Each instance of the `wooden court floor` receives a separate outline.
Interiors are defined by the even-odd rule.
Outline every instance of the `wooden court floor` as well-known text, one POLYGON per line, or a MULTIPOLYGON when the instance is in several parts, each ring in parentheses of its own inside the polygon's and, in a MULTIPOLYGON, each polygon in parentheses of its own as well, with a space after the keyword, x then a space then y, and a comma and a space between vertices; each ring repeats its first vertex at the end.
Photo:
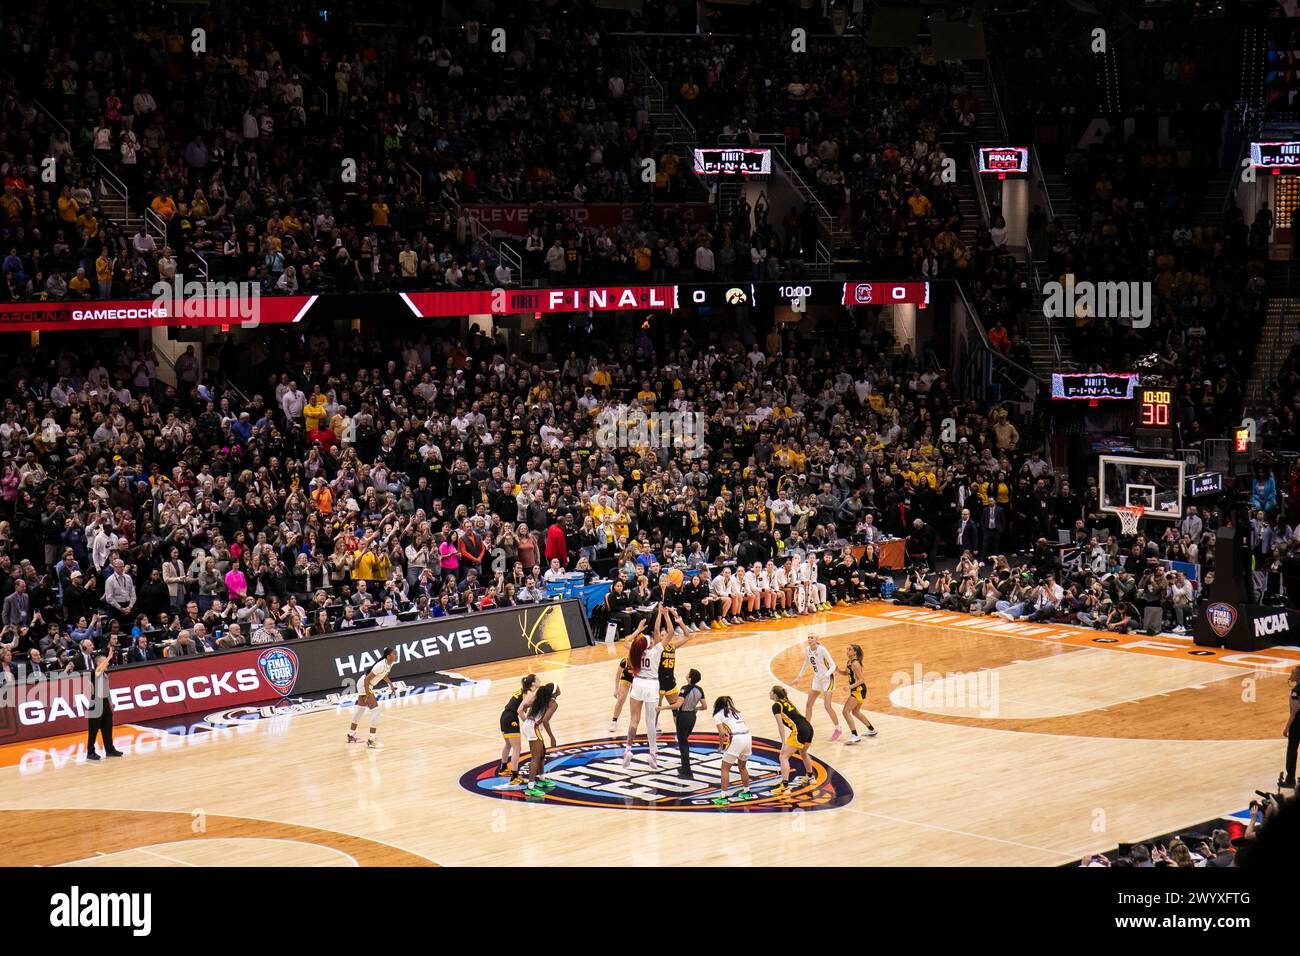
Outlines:
MULTIPOLYGON (((380 752, 344 743, 350 707, 244 722, 228 731, 187 736, 119 727, 124 760, 87 762, 81 736, 0 748, 0 814, 9 865, 779 865, 785 863, 887 865, 1058 865, 1116 844, 1163 834, 1242 808, 1282 767, 1287 667, 1300 660, 1300 648, 1275 648, 1254 657, 1202 651, 1186 640, 1130 638, 1099 644, 1095 631, 1019 626, 879 605, 859 605, 810 617, 703 633, 678 653, 678 676, 695 667, 710 698, 731 694, 758 739, 776 740, 767 690, 780 681, 802 710, 809 678, 795 685, 808 632, 817 632, 839 662, 852 642, 866 652, 870 718, 881 733, 853 747, 830 741, 830 718, 820 705, 812 711, 818 779, 838 797, 764 805, 769 812, 714 812, 704 801, 652 810, 636 799, 525 801, 475 790, 474 773, 499 757, 498 713, 527 667, 563 689, 554 726, 563 751, 575 753, 568 778, 592 784, 618 776, 597 758, 609 729, 617 647, 598 645, 539 658, 466 668, 461 686, 386 702, 380 721, 380 752)), ((659 747, 668 768, 677 767, 664 734, 659 747)), ((642 784, 620 780, 610 785, 620 794, 642 784)))

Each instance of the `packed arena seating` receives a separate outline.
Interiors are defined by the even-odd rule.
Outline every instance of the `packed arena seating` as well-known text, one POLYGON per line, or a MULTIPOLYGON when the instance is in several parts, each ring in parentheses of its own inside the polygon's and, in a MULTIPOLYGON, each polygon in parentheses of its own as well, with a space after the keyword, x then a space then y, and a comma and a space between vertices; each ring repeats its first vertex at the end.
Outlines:
MULTIPOLYGON (((705 192, 651 124, 646 95, 628 73, 633 41, 610 31, 626 25, 606 10, 582 33, 558 29, 558 13, 546 4, 509 14, 504 22, 510 51, 494 54, 476 19, 455 32, 349 27, 341 17, 308 25, 290 12, 237 3, 208 25, 212 46, 195 54, 178 20, 133 8, 85 35, 63 33, 73 6, 51 3, 35 19, 15 10, 0 35, 11 78, 3 96, 8 132, 0 147, 0 167, 10 188, 3 233, 8 297, 121 297, 140 293, 169 272, 258 279, 269 292, 500 285, 519 281, 460 205, 476 202, 705 202, 705 192), (127 186, 137 216, 147 206, 167 223, 165 240, 109 222, 94 184, 103 168, 127 186), (59 182, 49 185, 35 157, 57 158, 59 182), (222 40, 236 24, 257 23, 258 33, 222 40), (642 182, 644 159, 659 163, 654 181, 642 182), (355 164, 355 179, 344 179, 344 163, 355 164)), ((555 210, 534 212, 537 242, 522 240, 527 277, 582 282, 689 271, 700 243, 714 247, 720 275, 796 275, 805 252, 808 225, 774 231, 756 213, 714 210, 710 219, 688 224, 672 211, 646 208, 635 226, 587 228, 555 210)), ((854 149, 869 154, 855 164, 891 170, 890 146, 873 133, 854 149)), ((900 188, 888 203, 896 216, 908 190, 900 188)), ((893 123, 887 112, 881 121, 886 138, 893 123)))
MULTIPOLYGON (((245 355, 233 340, 177 362, 175 388, 159 381, 157 358, 124 342, 111 362, 97 351, 36 350, 6 385, 6 597, 24 578, 30 611, 7 632, 11 650, 62 660, 78 631, 124 645, 135 630, 162 642, 208 618, 198 641, 247 640, 271 622, 285 638, 399 613, 427 615, 543 596, 549 559, 623 572, 629 547, 667 568, 677 547, 716 566, 747 549, 761 560, 868 541, 884 532, 909 539, 908 564, 921 570, 898 593, 905 602, 1128 629, 1145 606, 1164 606, 1170 627, 1185 627, 1185 585, 1122 570, 1127 555, 1212 565, 1212 520, 1133 541, 1093 508, 1096 492, 1057 480, 1042 453, 1041 421, 956 396, 948 372, 895 348, 885 329, 772 330, 762 342, 682 326, 674 317, 616 340, 595 340, 581 323, 552 322, 535 355, 515 355, 489 341, 268 336, 245 355), (708 455, 614 455, 594 443, 594 413, 616 400, 655 410, 700 408, 709 419, 708 455), (482 570, 479 549, 504 548, 509 573, 482 570), (967 551, 989 564, 934 570, 967 551), (939 442, 937 423, 957 420, 959 441, 939 442), (113 580, 136 597, 126 604, 105 595, 113 580), (776 488, 784 476, 798 479, 788 505, 776 488), (1071 549, 1039 547, 1067 531, 1071 549), (977 528, 962 538, 962 509, 977 528)), ((11 298, 131 296, 178 271, 258 279, 265 293, 492 286, 516 281, 457 205, 476 201, 531 203, 535 237, 524 244, 527 275, 575 283, 638 277, 662 283, 691 274, 698 245, 715 250, 720 277, 777 278, 796 270, 817 236, 810 205, 777 224, 743 203, 693 224, 646 204, 636 227, 584 231, 549 201, 704 200, 704 190, 666 148, 628 66, 637 55, 707 142, 780 130, 786 151, 850 239, 837 251, 883 274, 961 280, 989 322, 991 342, 1024 367, 1030 360, 1018 317, 1028 295, 997 219, 966 246, 954 187, 942 179, 943 160, 971 137, 977 105, 958 64, 936 60, 932 49, 865 49, 823 36, 810 57, 758 55, 789 43, 774 27, 743 36, 629 37, 622 14, 594 10, 588 31, 560 30, 548 4, 509 14, 500 68, 476 19, 453 33, 372 28, 244 3, 207 24, 209 50, 192 55, 180 22, 133 9, 90 34, 64 34, 67 10, 52 2, 36 17, 13 14, 0 35, 14 77, 5 92, 5 283, 11 298), (95 161, 114 172, 168 224, 165 246, 100 219, 95 161), (58 189, 43 186, 37 155, 58 157, 58 189), (224 39, 237 12, 260 29, 224 39), (644 157, 660 160, 653 184, 638 175, 644 157), (355 184, 339 175, 345 159, 358 161, 355 184)), ((1032 220, 1052 273, 1104 279, 1147 249, 1161 304, 1148 331, 1082 321, 1069 334, 1084 366, 1122 350, 1126 365, 1150 351, 1183 392, 1188 433, 1212 435, 1241 408, 1234 383, 1250 339, 1225 352, 1218 329, 1259 311, 1245 228, 1189 225, 1204 149, 1164 152, 1136 143, 1107 145, 1066 161, 1082 225, 1078 235, 1032 220)), ((1029 57, 1046 89, 1077 63, 1029 57)), ((838 600, 859 598, 848 578, 835 577, 838 600)))

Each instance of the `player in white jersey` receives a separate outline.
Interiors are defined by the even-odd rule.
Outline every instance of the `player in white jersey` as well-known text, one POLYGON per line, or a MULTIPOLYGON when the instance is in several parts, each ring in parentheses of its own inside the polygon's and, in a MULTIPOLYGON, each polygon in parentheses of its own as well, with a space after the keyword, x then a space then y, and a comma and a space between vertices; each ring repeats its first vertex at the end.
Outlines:
POLYGON ((386 683, 391 692, 392 686, 390 672, 397 659, 397 652, 392 648, 385 648, 382 657, 371 666, 363 677, 358 688, 356 704, 354 708, 353 719, 347 738, 347 743, 359 743, 360 739, 357 734, 357 729, 365 713, 369 712, 369 733, 366 746, 371 749, 381 749, 377 741, 378 700, 374 692, 380 682, 386 683))
POLYGON ((527 695, 518 709, 522 741, 530 747, 528 788, 523 792, 530 797, 541 797, 556 784, 544 777, 546 747, 543 733, 550 736, 552 748, 558 746, 550 721, 558 705, 560 690, 555 684, 549 683, 536 688, 527 695))
POLYGON ((753 799, 753 795, 749 792, 750 780, 747 761, 752 752, 752 734, 729 696, 718 697, 714 704, 713 714, 723 752, 720 775, 720 795, 712 801, 715 805, 724 805, 732 802, 753 799), (738 764, 741 781, 741 789, 734 799, 727 797, 731 764, 738 764))
POLYGON ((803 561, 793 562, 790 572, 790 578, 794 591, 794 605, 797 612, 802 615, 812 613, 815 609, 811 602, 808 577, 808 568, 803 561))
POLYGON ((784 585, 784 571, 776 565, 774 561, 769 560, 764 567, 764 575, 768 585, 773 613, 775 617, 789 617, 794 615, 788 608, 784 585))
POLYGON ((715 629, 721 629, 731 625, 732 604, 731 587, 732 572, 730 567, 724 567, 721 572, 713 577, 710 582, 710 591, 719 608, 718 616, 715 620, 715 629))
POLYGON ((804 572, 804 579, 807 589, 807 607, 809 611, 827 610, 831 607, 828 602, 828 593, 826 584, 819 582, 818 562, 815 555, 810 553, 803 564, 804 572))
POLYGON ((811 632, 807 638, 807 643, 804 661, 796 681, 800 681, 808 670, 812 670, 812 684, 807 699, 805 710, 808 719, 811 724, 816 701, 820 696, 835 728, 830 738, 832 742, 838 740, 842 734, 838 715, 833 706, 833 689, 837 667, 830 652, 822 643, 819 635, 811 632))
POLYGON ((632 744, 638 732, 643 709, 648 706, 652 709, 646 719, 650 764, 654 769, 658 769, 656 753, 657 743, 657 709, 660 698, 659 667, 664 649, 660 633, 653 642, 644 635, 645 622, 641 621, 630 642, 628 652, 628 666, 634 678, 629 693, 630 718, 627 739, 623 756, 623 766, 629 766, 632 758, 632 744))
POLYGON ((774 576, 774 586, 780 590, 782 602, 787 618, 796 616, 798 606, 797 597, 798 582, 796 568, 793 559, 787 557, 782 566, 778 568, 774 576))
POLYGON ((714 583, 715 593, 724 599, 723 614, 723 621, 725 627, 740 623, 740 618, 743 605, 743 591, 740 578, 733 567, 727 565, 714 583))
POLYGON ((744 604, 743 611, 743 619, 747 621, 757 620, 759 616, 760 593, 758 583, 758 577, 755 569, 757 565, 746 569, 742 573, 742 591, 744 604))

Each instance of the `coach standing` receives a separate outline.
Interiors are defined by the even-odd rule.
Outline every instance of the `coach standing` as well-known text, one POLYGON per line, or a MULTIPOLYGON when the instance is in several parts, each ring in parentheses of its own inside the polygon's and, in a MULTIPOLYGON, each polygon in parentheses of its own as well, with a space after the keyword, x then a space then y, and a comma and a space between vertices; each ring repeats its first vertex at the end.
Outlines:
POLYGON ((110 757, 123 756, 122 752, 115 748, 113 742, 113 723, 108 670, 110 660, 107 655, 101 653, 96 656, 94 671, 90 676, 91 684, 90 707, 88 715, 88 731, 87 758, 93 760, 101 759, 95 748, 95 741, 97 734, 102 737, 106 755, 110 757))

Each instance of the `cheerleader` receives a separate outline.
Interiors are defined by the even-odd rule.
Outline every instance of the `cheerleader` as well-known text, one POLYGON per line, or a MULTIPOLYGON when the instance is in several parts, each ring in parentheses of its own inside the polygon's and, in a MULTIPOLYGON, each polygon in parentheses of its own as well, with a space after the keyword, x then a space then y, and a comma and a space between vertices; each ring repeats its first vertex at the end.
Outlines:
POLYGON ((867 695, 867 687, 863 670, 863 653, 861 647, 855 644, 849 646, 846 666, 841 672, 849 678, 849 695, 843 707, 843 714, 850 730, 850 738, 846 741, 846 745, 858 744, 861 740, 854 722, 855 716, 864 722, 866 727, 865 736, 874 737, 878 733, 862 709, 867 695))
POLYGON ((546 748, 542 735, 543 730, 550 738, 551 748, 559 746, 549 723, 557 708, 560 691, 553 683, 548 683, 535 690, 520 706, 517 712, 520 722, 523 741, 529 744, 530 750, 528 788, 523 792, 530 797, 545 796, 546 792, 557 784, 541 776, 544 766, 546 748))
POLYGON ((347 738, 347 743, 359 743, 360 739, 356 732, 364 714, 369 711, 369 732, 367 743, 368 749, 383 749, 377 741, 378 700, 374 692, 380 682, 385 683, 391 693, 392 687, 390 672, 396 661, 397 653, 392 647, 384 649, 382 657, 371 666, 363 677, 359 688, 353 714, 353 720, 347 738))
POLYGON ((523 782, 516 772, 520 763, 521 747, 518 714, 519 707, 532 690, 536 683, 536 676, 531 673, 522 678, 520 688, 515 691, 508 700, 500 716, 499 723, 504 742, 498 773, 501 776, 512 776, 511 783, 516 785, 523 782))
POLYGON ((810 633, 807 638, 807 647, 803 665, 796 680, 800 681, 808 670, 812 669, 812 684, 807 698, 805 710, 810 720, 818 697, 822 698, 824 706, 834 725, 831 742, 838 740, 842 734, 838 715, 832 702, 835 673, 837 669, 830 651, 823 645, 819 636, 815 633, 810 633))
POLYGON ((634 679, 634 673, 630 666, 627 658, 620 658, 615 678, 614 689, 615 706, 609 728, 610 735, 617 733, 618 721, 634 679))
POLYGON ((749 791, 750 781, 747 761, 752 752, 752 737, 747 725, 735 707, 730 696, 718 697, 713 706, 713 715, 719 737, 719 745, 723 752, 721 763, 719 791, 720 795, 712 801, 716 805, 725 805, 731 802, 755 799, 749 791), (733 799, 728 797, 731 764, 738 765, 742 788, 733 799))
POLYGON ((652 642, 644 635, 645 623, 643 619, 630 639, 627 660, 633 679, 629 694, 630 722, 623 757, 623 766, 628 768, 632 759, 632 745, 638 731, 643 710, 648 704, 651 708, 647 718, 647 733, 649 748, 649 760, 652 768, 659 770, 656 754, 657 740, 657 708, 660 697, 659 667, 665 646, 659 641, 652 642))
POLYGON ((784 739, 779 756, 781 783, 770 792, 775 796, 781 795, 798 786, 811 775, 808 752, 814 736, 812 726, 790 701, 784 687, 775 684, 768 695, 773 702, 772 710, 779 734, 784 739), (803 766, 805 772, 791 782, 791 757, 797 754, 803 766))

